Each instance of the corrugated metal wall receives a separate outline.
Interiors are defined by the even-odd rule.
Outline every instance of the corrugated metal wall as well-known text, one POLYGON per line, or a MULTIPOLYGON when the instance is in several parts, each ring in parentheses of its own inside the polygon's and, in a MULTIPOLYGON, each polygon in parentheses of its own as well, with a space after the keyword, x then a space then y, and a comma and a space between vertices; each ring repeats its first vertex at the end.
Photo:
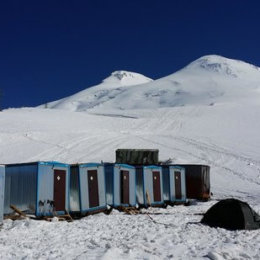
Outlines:
POLYGON ((145 201, 144 203, 144 194, 143 189, 144 191, 143 172, 143 168, 141 165, 140 167, 136 167, 136 195, 137 203, 141 205, 144 205, 145 201))
POLYGON ((114 164, 109 163, 105 163, 107 164, 104 164, 105 176, 106 194, 106 200, 108 205, 113 206, 113 178, 114 164))
POLYGON ((5 182, 5 166, 0 165, 0 222, 1 224, 3 220, 4 210, 4 198, 5 182))
POLYGON ((11 204, 16 206, 17 208, 21 210, 29 213, 34 214, 36 210, 36 200, 37 178, 37 167, 38 169, 37 163, 35 164, 6 166, 5 190, 4 209, 4 214, 9 214, 14 211, 10 207, 11 204))
POLYGON ((79 185, 79 166, 71 166, 70 171, 71 169, 70 176, 70 211, 75 212, 80 212, 80 202, 79 185))
POLYGON ((163 183, 163 197, 164 201, 169 202, 170 200, 170 183, 169 170, 169 166, 162 166, 163 183))

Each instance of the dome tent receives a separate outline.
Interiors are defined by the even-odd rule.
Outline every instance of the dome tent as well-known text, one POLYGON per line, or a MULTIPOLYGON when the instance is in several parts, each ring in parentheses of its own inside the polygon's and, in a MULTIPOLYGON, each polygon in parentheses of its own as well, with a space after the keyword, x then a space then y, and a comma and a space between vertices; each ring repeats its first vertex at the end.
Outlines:
POLYGON ((211 207, 205 214, 200 223, 207 225, 211 227, 217 227, 224 228, 230 230, 243 230, 241 229, 251 230, 260 228, 260 216, 253 210, 251 208, 247 203, 236 199, 226 199, 220 201, 211 207))

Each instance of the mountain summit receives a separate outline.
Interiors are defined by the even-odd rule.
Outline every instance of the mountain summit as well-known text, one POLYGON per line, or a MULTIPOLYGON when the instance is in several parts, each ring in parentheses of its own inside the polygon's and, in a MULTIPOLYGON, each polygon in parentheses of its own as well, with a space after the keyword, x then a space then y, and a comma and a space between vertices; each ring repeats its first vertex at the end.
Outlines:
POLYGON ((238 77, 246 74, 247 73, 257 73, 257 75, 260 71, 260 68, 256 66, 250 64, 239 60, 229 59, 222 56, 216 55, 208 55, 200 58, 189 64, 186 68, 186 69, 195 70, 203 70, 209 72, 217 73, 233 77, 238 77))
POLYGON ((114 71, 110 76, 103 80, 103 83, 114 84, 120 84, 125 86, 132 85, 137 85, 147 83, 152 81, 152 79, 148 78, 141 74, 127 71, 114 71))
POLYGON ((115 71, 107 78, 103 80, 101 84, 86 89, 69 97, 49 103, 47 108, 52 108, 65 109, 73 111, 85 111, 90 109, 94 109, 100 111, 133 109, 153 109, 163 107, 171 107, 193 105, 214 105, 218 103, 230 103, 259 102, 260 96, 260 68, 242 61, 234 60, 216 55, 206 55, 192 62, 182 69, 166 77, 154 80, 137 73, 125 71, 115 71))

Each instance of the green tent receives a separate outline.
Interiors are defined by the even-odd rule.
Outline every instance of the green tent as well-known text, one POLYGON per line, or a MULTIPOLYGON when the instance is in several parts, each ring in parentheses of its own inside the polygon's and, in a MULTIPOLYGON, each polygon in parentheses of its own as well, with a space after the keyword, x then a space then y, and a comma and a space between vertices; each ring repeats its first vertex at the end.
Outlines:
POLYGON ((241 230, 245 229, 247 230, 260 229, 260 216, 245 202, 235 199, 226 199, 220 201, 211 207, 205 214, 200 222, 211 227, 217 227, 224 228, 230 230, 241 230))

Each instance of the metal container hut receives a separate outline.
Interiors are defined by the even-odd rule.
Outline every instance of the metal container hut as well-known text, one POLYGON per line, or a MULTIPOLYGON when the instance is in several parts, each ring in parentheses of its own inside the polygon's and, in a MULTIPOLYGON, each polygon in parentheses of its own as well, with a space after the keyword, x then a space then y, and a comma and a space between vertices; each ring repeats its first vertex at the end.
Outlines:
POLYGON ((178 166, 162 165, 163 179, 163 187, 164 201, 168 204, 182 203, 186 203, 186 189, 185 172, 185 168, 183 167, 178 166))
POLYGON ((92 212, 92 213, 107 210, 105 187, 105 182, 104 165, 97 163, 85 163, 87 164, 71 165, 70 186, 70 212, 73 214, 78 214, 85 215, 92 212))
POLYGON ((137 203, 141 206, 147 207, 150 206, 161 206, 164 204, 163 191, 163 187, 162 168, 159 166, 136 166, 136 184, 137 188, 136 192, 137 196, 137 203))
POLYGON ((4 210, 4 214, 11 214, 10 204, 16 206, 18 209, 27 213, 36 215, 37 217, 59 215, 64 214, 69 208, 69 165, 57 162, 31 162, 33 163, 13 164, 5 165, 5 187, 4 210))
POLYGON ((158 164, 159 150, 157 149, 117 149, 116 152, 116 163, 120 164, 139 165, 154 165, 158 164))
POLYGON ((189 164, 191 165, 178 165, 185 168, 186 184, 186 188, 187 198, 190 199, 207 200, 209 199, 211 195, 210 188, 210 167, 207 165, 193 165, 189 164))
POLYGON ((109 205, 116 208, 121 207, 129 207, 136 206, 136 176, 135 167, 125 164, 121 164, 105 163, 104 166, 105 170, 106 184, 106 193, 108 206, 109 205))
POLYGON ((5 182, 5 166, 1 165, 0 166, 0 225, 3 221, 4 209, 4 198, 5 182))

